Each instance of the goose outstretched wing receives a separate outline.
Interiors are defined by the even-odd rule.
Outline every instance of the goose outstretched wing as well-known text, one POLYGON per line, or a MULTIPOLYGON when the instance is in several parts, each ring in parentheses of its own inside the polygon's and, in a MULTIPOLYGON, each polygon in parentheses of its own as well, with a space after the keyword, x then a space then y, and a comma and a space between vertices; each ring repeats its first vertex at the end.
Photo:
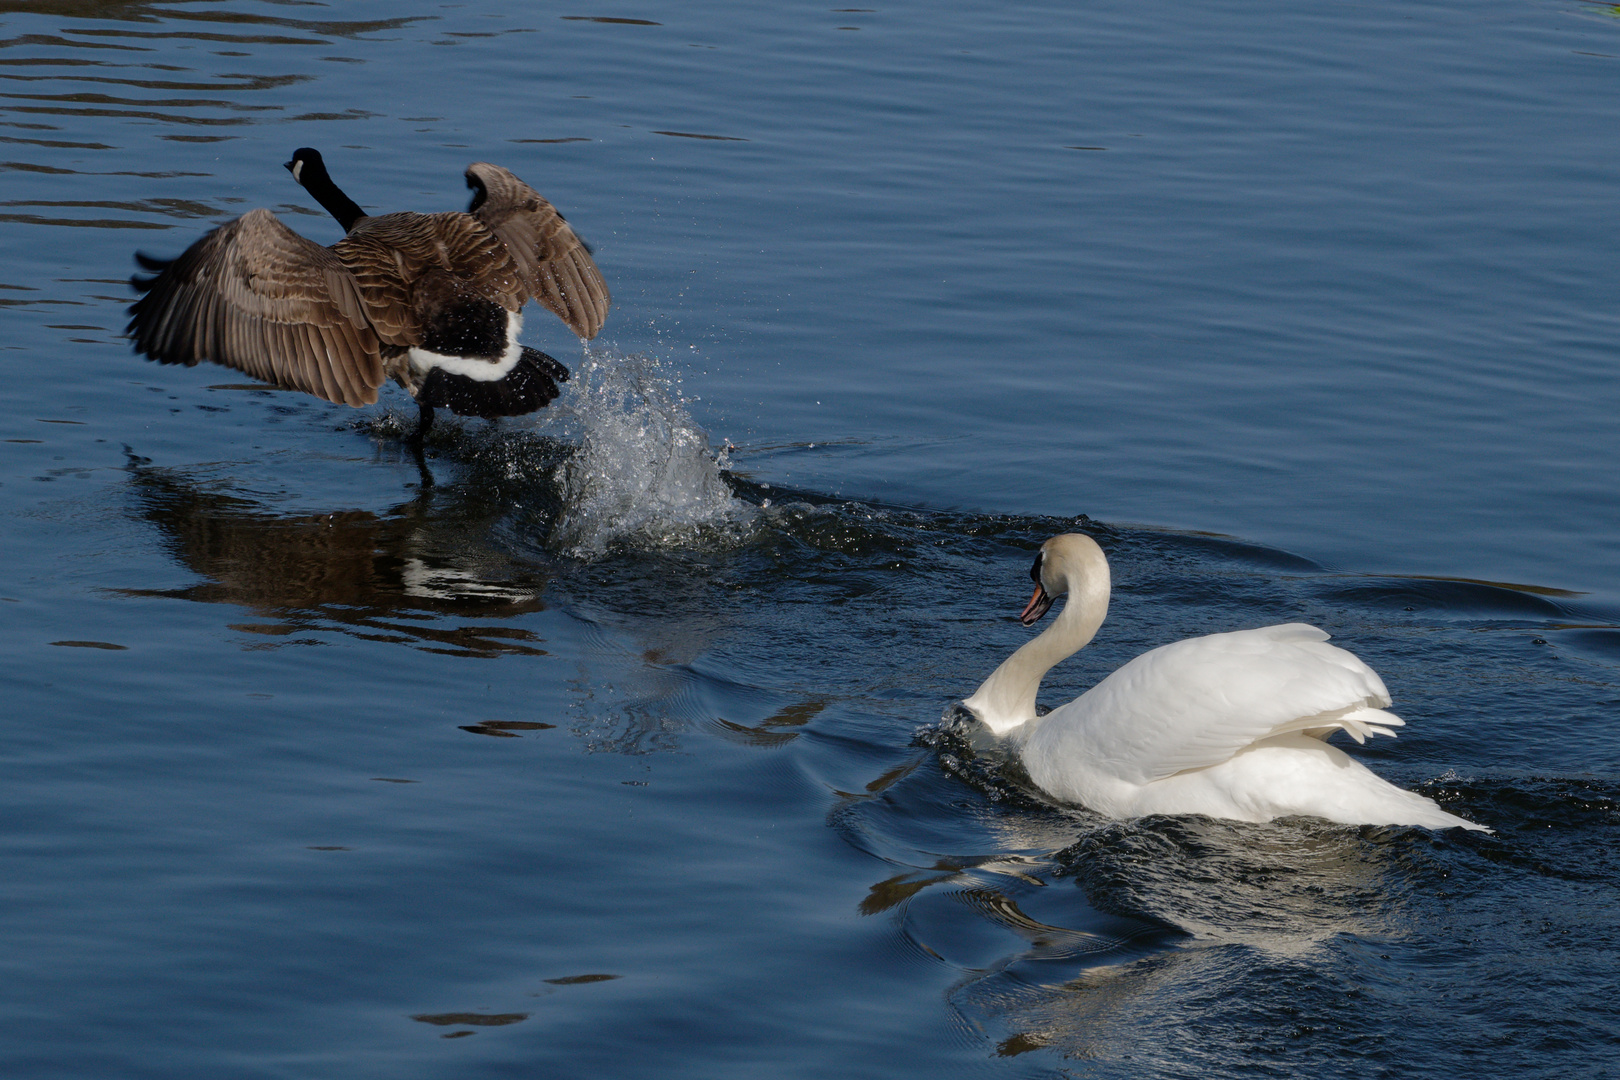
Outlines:
POLYGON ((610 293, 587 248, 553 206, 522 180, 503 167, 481 162, 470 165, 466 172, 467 184, 475 192, 468 212, 499 237, 516 263, 524 289, 582 337, 593 338, 604 323, 610 304, 610 293))
POLYGON ((332 402, 355 406, 374 403, 385 377, 378 338, 367 319, 366 308, 354 278, 332 251, 297 235, 266 209, 256 209, 207 233, 176 259, 168 262, 137 254, 140 265, 155 276, 131 278, 142 295, 131 307, 127 332, 140 352, 159 362, 193 365, 203 360, 215 361, 277 386, 308 392, 332 402))

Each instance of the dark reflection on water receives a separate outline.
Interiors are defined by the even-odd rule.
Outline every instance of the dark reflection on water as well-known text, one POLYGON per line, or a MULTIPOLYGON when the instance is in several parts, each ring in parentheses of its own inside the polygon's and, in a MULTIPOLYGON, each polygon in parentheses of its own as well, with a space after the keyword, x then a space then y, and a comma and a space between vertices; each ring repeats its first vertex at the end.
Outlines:
POLYGON ((524 1013, 494 1014, 472 1013, 447 1013, 443 1014, 424 1014, 412 1016, 413 1020, 438 1026, 460 1025, 477 1026, 503 1026, 520 1022, 527 1019, 530 1014, 524 1013))
POLYGON ((1359 605, 1396 606, 1405 611, 1442 612, 1453 609, 1471 616, 1493 613, 1498 615, 1555 618, 1565 615, 1568 610, 1560 601, 1577 599, 1582 593, 1547 587, 1456 578, 1411 577, 1378 580, 1363 578, 1347 581, 1323 581, 1317 593, 1324 601, 1359 605))
POLYGON ((564 21, 581 21, 610 24, 648 26, 659 26, 663 24, 651 21, 629 18, 598 16, 559 16, 564 21))
POLYGON ((717 141, 746 142, 751 140, 739 137, 721 135, 662 130, 654 130, 652 134, 701 140, 717 141))
MULTIPOLYGON (((183 199, 156 199, 134 202, 71 200, 52 201, 46 200, 13 200, 0 203, 4 206, 48 206, 62 208, 77 208, 90 207, 142 212, 160 213, 181 218, 210 218, 223 212, 217 208, 183 199)), ((161 228, 166 226, 140 222, 144 227, 161 228)), ((90 224, 84 221, 77 224, 90 224)))
POLYGON ((542 655, 544 650, 531 630, 499 625, 500 620, 541 610, 547 575, 533 566, 514 564, 486 543, 490 515, 433 488, 381 515, 362 510, 282 517, 251 500, 135 458, 129 466, 136 512, 159 529, 166 548, 181 565, 205 580, 182 589, 118 589, 125 596, 156 596, 241 606, 275 622, 232 625, 241 632, 308 643, 309 635, 334 631, 371 641, 397 643, 458 656, 542 655))
POLYGON ((714 720, 714 731, 723 737, 761 748, 779 747, 795 739, 798 733, 792 730, 808 723, 826 708, 827 701, 809 701, 799 704, 787 706, 771 716, 751 725, 734 722, 718 717, 714 720))
POLYGON ((553 730, 557 725, 542 722, 524 721, 487 721, 472 725, 462 725, 461 730, 492 737, 511 738, 521 737, 517 732, 530 731, 553 730))
MULTIPOLYGON (((142 0, 15 0, 5 6, 8 13, 42 15, 52 17, 159 24, 172 20, 228 24, 282 26, 337 36, 351 36, 407 26, 413 23, 434 20, 432 15, 362 21, 304 20, 252 11, 236 11, 220 8, 200 11, 142 0)), ((79 33, 157 38, 188 36, 177 32, 152 33, 113 31, 75 30, 79 33)), ((288 38, 244 39, 275 44, 288 38)))
MULTIPOLYGON (((156 62, 158 55, 172 60, 171 42, 240 46, 244 50, 226 54, 246 58, 291 47, 301 51, 341 40, 360 43, 437 18, 431 15, 355 20, 306 20, 263 11, 216 8, 198 10, 149 3, 108 1, 101 3, 16 3, 6 9, 15 17, 31 14, 57 19, 56 33, 27 33, 0 41, 0 112, 15 118, 7 126, 48 131, 63 125, 108 129, 149 121, 190 126, 243 128, 261 117, 278 121, 352 120, 377 115, 357 107, 323 112, 291 112, 287 104, 266 98, 319 77, 314 72, 244 73, 188 57, 184 63, 156 62), (237 27, 294 29, 308 36, 238 31, 237 27), (85 25, 92 22, 129 24, 117 27, 85 25), (107 88, 117 87, 137 92, 126 95, 107 88), (222 29, 188 29, 188 24, 222 29)), ((0 169, 65 176, 127 176, 155 179, 210 175, 196 170, 87 169, 34 162, 7 162, 0 169)), ((126 148, 94 140, 7 136, 3 142, 42 149, 118 151, 126 148)), ((7 215, 0 219, 22 224, 106 227, 154 227, 151 223, 7 215)), ((164 134, 161 139, 186 142, 212 142, 241 136, 164 134)), ((117 207, 136 213, 170 213, 154 201, 117 207)), ((93 206, 95 202, 38 203, 38 205, 93 206)), ((222 216, 222 211, 204 209, 201 216, 222 216)))

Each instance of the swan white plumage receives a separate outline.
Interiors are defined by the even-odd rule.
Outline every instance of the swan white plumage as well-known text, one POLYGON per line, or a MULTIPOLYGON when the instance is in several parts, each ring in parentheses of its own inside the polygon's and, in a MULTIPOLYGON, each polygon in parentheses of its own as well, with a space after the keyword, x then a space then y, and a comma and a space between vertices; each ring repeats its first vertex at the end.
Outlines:
POLYGON ((1296 622, 1188 639, 1150 650, 1121 667, 1080 697, 1040 718, 1035 713, 1036 694, 1047 670, 1091 641, 1106 616, 1111 588, 1107 559, 1092 537, 1069 533, 1046 541, 1031 571, 1037 588, 1020 621, 1031 626, 1060 594, 1070 597, 1054 623, 1008 658, 963 704, 996 735, 1013 735, 1030 779, 1056 798, 1120 819, 1157 814, 1197 814, 1253 822, 1304 814, 1347 824, 1387 824, 1491 831, 1443 810, 1429 798, 1395 787, 1323 740, 1341 728, 1359 743, 1371 735, 1389 735, 1405 721, 1383 709, 1391 700, 1380 677, 1352 653, 1327 644, 1328 633, 1296 622))

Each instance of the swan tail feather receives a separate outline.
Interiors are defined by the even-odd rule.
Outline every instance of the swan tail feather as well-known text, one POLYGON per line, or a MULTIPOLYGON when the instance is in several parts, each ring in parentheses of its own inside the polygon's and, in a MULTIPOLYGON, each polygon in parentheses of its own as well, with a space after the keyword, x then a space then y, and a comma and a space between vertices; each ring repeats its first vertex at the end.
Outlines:
POLYGON ((1404 726, 1404 720, 1397 716, 1381 709, 1363 706, 1349 711, 1339 719, 1339 726, 1348 733, 1360 744, 1364 744, 1368 736, 1381 735, 1396 737, 1392 727, 1404 726))
POLYGON ((1342 730, 1359 744, 1364 744, 1369 736, 1383 735, 1393 738, 1397 733, 1391 729, 1405 726, 1405 721, 1394 714, 1384 710, 1363 705, 1344 710, 1304 717, 1278 731, 1277 734, 1298 732, 1314 738, 1325 739, 1336 731, 1342 730))
POLYGON ((1411 820, 1400 822, 1432 829, 1461 828, 1470 831, 1494 833, 1494 829, 1468 820, 1444 810, 1432 800, 1415 792, 1402 792, 1412 799, 1414 812, 1411 816, 1411 820))

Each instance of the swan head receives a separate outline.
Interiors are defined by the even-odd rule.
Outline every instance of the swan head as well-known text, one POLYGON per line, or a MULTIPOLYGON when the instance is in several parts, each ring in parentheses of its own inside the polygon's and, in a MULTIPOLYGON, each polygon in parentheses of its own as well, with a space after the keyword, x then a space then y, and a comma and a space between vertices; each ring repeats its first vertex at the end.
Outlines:
POLYGON ((1101 549, 1092 538, 1083 534, 1066 534, 1050 538, 1041 548, 1029 573, 1036 584, 1034 595, 1019 617, 1027 627, 1041 618, 1059 595, 1070 594, 1063 613, 1043 633, 1028 642, 1002 663, 963 705, 998 736, 1038 721, 1035 704, 1040 682, 1048 669, 1089 642, 1106 616, 1110 590, 1109 566, 1101 549))
POLYGON ((1046 541, 1038 552, 1030 571, 1030 576, 1035 584, 1034 595, 1019 617, 1024 626, 1032 625, 1044 616, 1058 596, 1070 591, 1074 582, 1100 582, 1105 596, 1110 585, 1106 559, 1099 545, 1088 535, 1076 533, 1058 535, 1046 541))
POLYGON ((1035 590, 1031 599, 1019 616, 1021 624, 1025 626, 1032 625, 1046 614, 1054 601, 1054 594, 1048 591, 1041 577, 1041 573, 1045 559, 1045 547, 1038 551, 1030 571, 1030 576, 1035 584, 1035 590))

